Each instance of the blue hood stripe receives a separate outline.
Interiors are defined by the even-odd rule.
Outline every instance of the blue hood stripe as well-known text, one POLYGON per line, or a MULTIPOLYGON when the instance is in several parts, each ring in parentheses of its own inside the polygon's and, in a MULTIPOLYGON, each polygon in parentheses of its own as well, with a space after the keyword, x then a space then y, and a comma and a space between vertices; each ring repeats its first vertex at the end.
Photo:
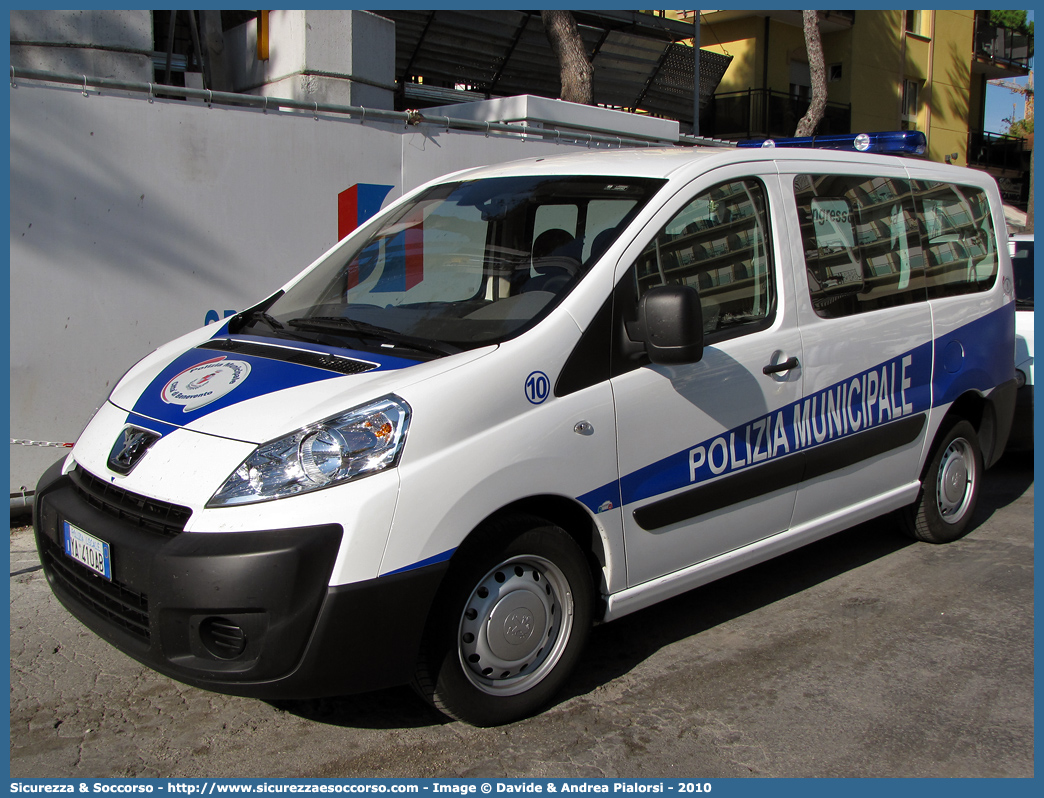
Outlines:
MULTIPOLYGON (((345 376, 329 370, 241 353, 194 348, 178 356, 162 369, 138 398, 131 413, 146 418, 140 426, 149 426, 146 422, 154 420, 179 428, 215 412, 252 399, 286 389, 345 376)), ((293 348, 321 353, 358 358, 377 365, 376 370, 396 370, 415 365, 417 361, 377 354, 294 343, 293 348)), ((269 343, 287 348, 287 340, 250 337, 242 340, 269 343)))

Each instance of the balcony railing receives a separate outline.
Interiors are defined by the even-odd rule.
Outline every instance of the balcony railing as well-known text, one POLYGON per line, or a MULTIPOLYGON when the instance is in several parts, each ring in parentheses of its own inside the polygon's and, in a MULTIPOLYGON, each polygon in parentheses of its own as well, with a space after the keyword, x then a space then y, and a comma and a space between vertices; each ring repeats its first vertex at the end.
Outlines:
POLYGON ((994 170, 1021 171, 1028 169, 1030 152, 1026 145, 1026 140, 1022 138, 982 131, 969 132, 968 143, 968 164, 975 167, 994 170))
POLYGON ((975 48, 976 55, 994 62, 1029 69, 1032 52, 1033 37, 1006 27, 990 24, 984 15, 976 15, 975 48))
MULTIPOLYGON (((807 111, 810 103, 807 99, 796 98, 785 92, 760 89, 751 89, 744 91, 723 93, 714 95, 706 114, 701 116, 701 134, 713 137, 731 139, 762 137, 789 137, 794 135, 798 123, 807 111)), ((817 135, 842 134, 851 132, 851 105, 828 101, 823 117, 816 131, 817 135)))

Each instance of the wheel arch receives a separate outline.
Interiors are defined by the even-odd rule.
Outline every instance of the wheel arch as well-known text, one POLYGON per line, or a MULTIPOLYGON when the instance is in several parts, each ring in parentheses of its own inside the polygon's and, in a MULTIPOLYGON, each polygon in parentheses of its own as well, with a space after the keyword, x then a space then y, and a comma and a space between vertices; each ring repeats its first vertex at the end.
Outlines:
MULTIPOLYGON (((497 725, 524 717, 546 704, 572 671, 593 621, 599 617, 600 557, 604 557, 599 531, 586 512, 567 499, 551 495, 519 499, 489 514, 470 531, 451 556, 436 595, 429 608, 413 681, 414 689, 444 714, 480 726, 497 725), (517 672, 510 672, 519 663, 511 658, 515 651, 492 643, 494 638, 515 644, 516 629, 487 635, 485 630, 508 629, 507 622, 515 623, 519 608, 528 612, 530 605, 523 602, 502 610, 501 597, 507 605, 528 589, 511 580, 525 575, 518 565, 524 560, 529 570, 540 569, 545 582, 573 589, 555 594, 569 602, 570 609, 559 614, 544 612, 545 633, 532 640, 551 640, 551 628, 564 629, 551 648, 544 644, 525 655, 534 659, 534 681, 519 692, 503 691, 481 686, 491 669, 482 670, 477 682, 468 670, 488 665, 507 668, 500 677, 493 675, 491 685, 498 685, 497 679, 520 678, 531 663, 525 662, 517 672), (491 605, 480 605, 489 596, 496 596, 498 614, 487 614, 491 605), (490 563, 515 563, 511 568, 488 570, 490 563), (548 558, 535 566, 529 557, 548 558), (507 592, 500 596, 495 582, 503 585, 507 592), (513 661, 496 664, 501 656, 513 661), (475 618, 489 618, 475 626, 475 618), (553 618, 569 618, 565 625, 553 618), (522 539, 539 532, 524 543, 522 539), (475 576, 486 573, 480 582, 475 576)), ((541 578, 524 580, 530 585, 539 583, 541 578)), ((541 615, 534 611, 524 624, 541 615)), ((506 680, 498 684, 512 687, 506 680)), ((541 628, 537 619, 533 628, 541 628)))
POLYGON ((573 500, 561 496, 549 495, 540 495, 521 499, 506 506, 493 515, 520 514, 536 516, 561 527, 577 544, 587 559, 593 585, 596 592, 595 599, 600 602, 605 592, 605 578, 602 570, 608 563, 607 546, 603 533, 585 508, 573 500))
POLYGON ((937 447, 939 438, 953 419, 963 419, 969 421, 976 430, 985 465, 988 469, 1001 457, 1007 437, 1007 432, 1003 431, 1003 440, 1001 440, 1002 430, 999 422, 997 405, 991 398, 976 391, 966 391, 953 402, 945 414, 929 449, 922 472, 927 469, 932 455, 937 447))
POLYGON ((483 531, 491 521, 500 518, 519 515, 535 517, 558 526, 570 536, 585 555, 595 591, 593 598, 597 602, 596 618, 606 590, 603 569, 609 560, 606 541, 603 533, 585 508, 573 500, 559 495, 543 494, 518 499, 492 512, 471 530, 454 553, 451 561, 472 547, 485 544, 483 531))

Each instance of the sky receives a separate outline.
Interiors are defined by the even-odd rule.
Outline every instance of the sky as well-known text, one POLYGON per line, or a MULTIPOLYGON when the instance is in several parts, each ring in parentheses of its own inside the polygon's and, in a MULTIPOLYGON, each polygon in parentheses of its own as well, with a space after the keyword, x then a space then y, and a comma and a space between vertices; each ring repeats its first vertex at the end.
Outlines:
MULTIPOLYGON (((1022 118, 1024 114, 1024 97, 1005 88, 988 84, 986 99, 985 120, 984 128, 986 132, 997 133, 1006 133, 1007 125, 1003 120, 1012 116, 1012 103, 1016 105, 1016 118, 1022 118)), ((1028 78, 1020 78, 1009 81, 1021 85, 1026 85, 1028 78)), ((1034 20, 1034 11, 1029 9, 1027 17, 1030 21, 1034 20)), ((1035 60, 1031 59, 1031 69, 1035 60)))

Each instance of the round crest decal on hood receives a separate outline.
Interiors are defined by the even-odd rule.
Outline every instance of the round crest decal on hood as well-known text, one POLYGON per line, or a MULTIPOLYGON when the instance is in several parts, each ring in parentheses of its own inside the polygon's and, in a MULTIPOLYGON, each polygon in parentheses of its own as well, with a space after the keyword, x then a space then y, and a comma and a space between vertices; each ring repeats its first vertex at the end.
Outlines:
POLYGON ((248 362, 239 360, 230 360, 222 356, 195 365, 182 371, 167 382, 160 395, 165 403, 182 406, 185 413, 193 411, 211 403, 225 396, 244 381, 250 373, 251 367, 248 362))

